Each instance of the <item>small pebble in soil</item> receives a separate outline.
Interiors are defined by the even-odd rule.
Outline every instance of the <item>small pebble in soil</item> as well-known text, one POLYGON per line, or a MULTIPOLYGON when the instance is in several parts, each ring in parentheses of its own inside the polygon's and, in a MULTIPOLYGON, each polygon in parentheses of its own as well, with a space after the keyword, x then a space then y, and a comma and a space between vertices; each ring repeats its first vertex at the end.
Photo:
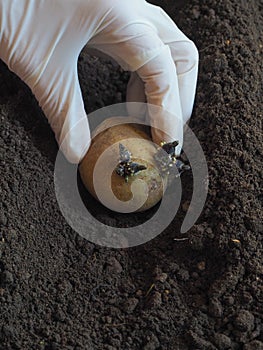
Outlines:
POLYGON ((139 302, 140 301, 136 298, 129 298, 123 305, 123 310, 127 313, 132 313, 135 309, 137 306, 139 302))
POLYGON ((4 225, 4 227, 7 223, 7 219, 4 213, 2 211, 0 214, 0 224, 4 225))
POLYGON ((18 192, 19 185, 18 181, 13 181, 15 182, 9 183, 9 186, 12 192, 15 194, 18 192))
POLYGON ((251 304, 253 302, 253 298, 251 294, 248 292, 244 292, 243 295, 243 299, 245 304, 251 304))
POLYGON ((167 302, 169 299, 170 291, 168 290, 164 290, 163 299, 163 301, 167 302))
POLYGON ((182 281, 188 281, 189 279, 189 273, 188 271, 184 269, 180 269, 177 274, 178 279, 182 281))
POLYGON ((204 261, 202 261, 198 263, 197 266, 197 267, 199 271, 204 271, 206 268, 206 262, 204 261))
POLYGON ((158 307, 162 304, 162 295, 161 293, 156 291, 157 292, 153 292, 149 297, 147 304, 147 306, 151 308, 158 307))
POLYGON ((160 343, 157 337, 153 334, 152 334, 146 338, 146 344, 143 348, 143 350, 155 350, 159 348, 160 344, 160 343))
POLYGON ((243 332, 251 331, 254 327, 254 316, 252 313, 247 310, 241 310, 237 315, 234 321, 235 328, 243 332))
POLYGON ((191 238, 190 239, 191 248, 195 251, 199 251, 203 250, 204 246, 203 239, 203 235, 199 235, 201 236, 195 236, 191 238))
POLYGON ((14 241, 18 238, 18 234, 17 233, 14 229, 10 229, 6 235, 6 237, 5 237, 7 241, 14 241))
POLYGON ((112 317, 110 316, 103 316, 101 319, 103 323, 107 324, 111 324, 112 322, 112 317))
POLYGON ((166 273, 161 273, 157 275, 156 274, 155 280, 160 282, 163 283, 167 280, 168 276, 166 273))
POLYGON ((163 283, 167 280, 168 276, 166 272, 165 274, 160 267, 156 267, 153 272, 153 276, 155 281, 159 281, 159 282, 163 283))
POLYGON ((235 299, 231 296, 226 296, 224 299, 224 300, 226 304, 226 305, 230 306, 234 304, 235 303, 235 299))
POLYGON ((199 19, 200 15, 200 11, 199 6, 194 6, 192 10, 192 14, 194 19, 199 19))
POLYGON ((118 260, 114 257, 110 257, 106 264, 106 268, 107 272, 115 274, 118 274, 122 272, 123 270, 122 266, 121 265, 118 260))
POLYGON ((9 285, 13 284, 14 283, 14 279, 13 274, 9 271, 4 271, 2 274, 2 278, 1 278, 4 284, 9 285))
POLYGON ((209 303, 209 314, 214 317, 218 318, 222 317, 223 311, 221 302, 217 299, 211 299, 209 303))
POLYGON ((202 338, 196 333, 192 332, 194 331, 189 331, 188 336, 188 338, 190 342, 192 347, 189 349, 207 349, 216 350, 212 343, 202 338))
POLYGON ((139 289, 139 290, 136 291, 136 296, 138 297, 142 297, 143 295, 143 291, 139 289))
POLYGON ((55 321, 57 321, 64 322, 66 317, 65 313, 59 308, 57 308, 56 312, 53 313, 53 317, 55 321))
POLYGON ((227 336, 223 334, 219 333, 216 333, 214 337, 214 343, 217 347, 220 350, 224 350, 231 349, 231 339, 227 336))
POLYGON ((253 341, 249 343, 244 345, 243 350, 263 350, 263 342, 256 340, 253 341))

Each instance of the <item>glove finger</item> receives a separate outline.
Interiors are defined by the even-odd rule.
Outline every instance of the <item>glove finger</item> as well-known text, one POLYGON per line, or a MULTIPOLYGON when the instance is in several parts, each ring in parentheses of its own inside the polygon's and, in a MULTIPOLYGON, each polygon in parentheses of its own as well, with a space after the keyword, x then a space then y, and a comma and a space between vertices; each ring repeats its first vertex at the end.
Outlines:
POLYGON ((118 11, 115 16, 111 13, 112 16, 111 21, 112 25, 105 28, 91 43, 95 48, 111 56, 123 67, 133 72, 136 71, 138 75, 143 82, 145 87, 145 93, 148 105, 159 106, 159 108, 148 108, 150 122, 152 127, 152 135, 155 142, 179 140, 179 145, 176 152, 179 153, 182 146, 183 134, 182 115, 180 98, 179 93, 176 68, 168 45, 165 45, 158 35, 154 26, 131 9, 131 11, 118 11))
POLYGON ((140 77, 145 84, 145 90, 149 106, 148 108, 149 116, 152 128, 152 136, 154 141, 159 144, 162 141, 171 142, 176 140, 179 144, 176 148, 176 154, 180 154, 183 141, 183 127, 182 112, 176 68, 175 66, 168 46, 164 46, 162 51, 155 57, 140 68, 137 72, 140 77))
POLYGON ((165 11, 160 7, 149 3, 145 3, 146 7, 144 13, 145 18, 156 28, 158 36, 164 42, 162 43, 168 44, 177 41, 190 41, 187 37, 178 27, 175 23, 165 11))
POLYGON ((51 127, 55 134, 56 139, 62 151, 68 160, 73 163, 79 163, 84 156, 88 149, 90 144, 90 131, 87 116, 84 108, 84 104, 78 79, 77 68, 77 63, 68 64, 68 67, 61 64, 59 67, 51 61, 41 77, 35 85, 31 88, 48 120, 51 127))
POLYGON ((144 83, 141 79, 136 72, 132 72, 127 86, 126 101, 128 102, 127 107, 128 112, 131 116, 135 116, 142 120, 145 120, 147 109, 145 104, 147 100, 145 94, 145 88, 144 83))

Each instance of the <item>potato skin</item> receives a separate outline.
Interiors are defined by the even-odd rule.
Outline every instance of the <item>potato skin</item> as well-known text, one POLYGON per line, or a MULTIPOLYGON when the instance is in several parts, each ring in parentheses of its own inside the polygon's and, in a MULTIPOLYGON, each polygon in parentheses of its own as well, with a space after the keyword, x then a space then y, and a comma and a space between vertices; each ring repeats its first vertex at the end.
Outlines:
MULTIPOLYGON (((125 183, 125 179, 113 171, 111 175, 111 189, 115 196, 121 201, 126 202, 134 198, 139 200, 141 196, 146 196, 145 192, 139 187, 133 188, 133 193, 131 190, 132 183, 138 179, 144 181, 147 185, 148 192, 145 203, 134 211, 144 211, 152 207, 160 201, 166 186, 167 178, 161 176, 152 156, 156 153, 156 145, 152 143, 150 136, 144 131, 141 125, 133 124, 121 124, 112 126, 101 132, 94 137, 90 147, 79 167, 80 176, 85 186, 94 197, 98 200, 93 182, 93 174, 96 163, 103 152, 107 150, 112 145, 116 143, 113 156, 110 152, 114 166, 117 166, 119 158, 118 146, 121 142, 131 153, 133 162, 136 162, 148 168, 139 172, 134 177, 129 177, 129 181, 125 183)), ((100 174, 102 183, 105 181, 103 170, 100 174)), ((111 194, 102 192, 105 198, 111 194)))

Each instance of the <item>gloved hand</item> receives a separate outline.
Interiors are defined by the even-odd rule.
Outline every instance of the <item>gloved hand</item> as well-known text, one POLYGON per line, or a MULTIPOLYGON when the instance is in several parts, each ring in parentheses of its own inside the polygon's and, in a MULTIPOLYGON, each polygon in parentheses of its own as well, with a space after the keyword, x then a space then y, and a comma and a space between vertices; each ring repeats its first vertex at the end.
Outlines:
POLYGON ((83 48, 97 50, 116 60, 124 69, 132 72, 130 81, 127 88, 127 100, 142 102, 160 106, 170 113, 149 113, 152 129, 152 137, 155 142, 179 140, 177 151, 179 155, 183 140, 183 125, 191 116, 195 93, 197 76, 198 54, 194 45, 177 27, 161 8, 152 5, 143 0, 124 1, 117 0, 0 0, 0 57, 31 89, 43 110, 55 134, 58 144, 62 146, 62 151, 70 162, 79 163, 82 159, 90 146, 90 131, 78 79, 77 64, 78 56, 83 48), (158 130, 161 125, 165 132, 158 130), (66 142, 62 142, 67 134, 66 142))

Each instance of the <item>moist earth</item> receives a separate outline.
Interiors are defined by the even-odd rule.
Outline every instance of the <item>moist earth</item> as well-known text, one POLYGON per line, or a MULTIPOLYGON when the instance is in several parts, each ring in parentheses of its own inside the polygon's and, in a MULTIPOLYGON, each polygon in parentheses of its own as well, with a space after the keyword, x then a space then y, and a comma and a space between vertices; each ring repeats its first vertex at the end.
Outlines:
MULTIPOLYGON (((0 350, 31 349, 37 350, 132 349, 155 350, 228 349, 263 350, 262 305, 263 298, 262 235, 262 106, 263 0, 198 0, 173 2, 167 0, 155 2, 166 10, 179 26, 197 45, 200 55, 200 67, 195 107, 190 125, 202 145, 207 161, 209 173, 209 187, 207 200, 202 213, 196 224, 184 235, 179 231, 191 197, 192 178, 190 173, 182 175, 183 195, 182 204, 175 218, 163 233, 146 244, 127 249, 112 249, 91 243, 73 231, 62 216, 56 199, 53 178, 55 160, 58 149, 52 132, 31 91, 1 62, 0 67, 1 166, 0 263, 0 350)), ((82 53, 79 60, 79 73, 86 109, 88 113, 104 106, 125 101, 125 89, 130 74, 121 70, 119 66, 82 53)), ((94 216, 102 222, 112 226, 125 227, 140 224, 154 213, 126 215, 111 212, 84 193, 83 197, 94 216)))

